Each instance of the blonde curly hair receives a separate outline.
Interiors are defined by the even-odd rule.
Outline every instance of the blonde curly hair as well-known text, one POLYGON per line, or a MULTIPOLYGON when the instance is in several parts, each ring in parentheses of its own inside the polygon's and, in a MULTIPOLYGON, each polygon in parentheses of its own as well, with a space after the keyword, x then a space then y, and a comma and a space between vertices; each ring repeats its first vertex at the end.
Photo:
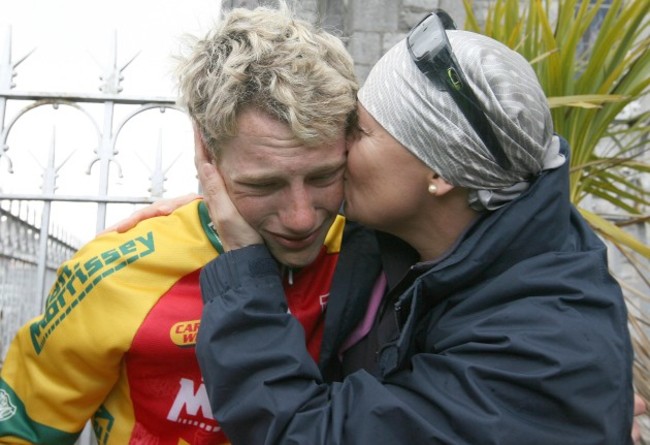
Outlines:
POLYGON ((340 40, 331 34, 295 17, 285 2, 280 2, 278 9, 259 7, 253 10, 239 8, 231 10, 203 39, 193 39, 190 55, 181 59, 177 72, 179 81, 180 103, 186 107, 213 155, 217 156, 221 144, 237 134, 237 115, 246 108, 253 107, 269 114, 290 127, 296 138, 307 145, 323 143, 354 127, 356 120, 356 95, 358 86, 351 57, 340 40))

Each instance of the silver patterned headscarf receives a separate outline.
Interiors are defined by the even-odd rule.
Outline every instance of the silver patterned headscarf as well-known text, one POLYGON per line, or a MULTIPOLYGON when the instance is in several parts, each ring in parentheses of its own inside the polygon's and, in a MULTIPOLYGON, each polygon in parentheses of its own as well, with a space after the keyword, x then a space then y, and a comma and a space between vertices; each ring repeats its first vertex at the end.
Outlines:
POLYGON ((519 54, 493 39, 479 34, 459 30, 447 32, 454 53, 471 87, 490 121, 496 136, 512 165, 508 170, 500 167, 448 92, 439 90, 417 67, 410 57, 405 38, 387 52, 373 68, 358 95, 360 103, 390 134, 423 162, 452 185, 470 189, 470 205, 477 210, 495 210, 515 198, 528 188, 530 180, 544 170, 558 167, 566 161, 559 151, 559 138, 553 134, 553 124, 545 95, 530 64, 519 54))

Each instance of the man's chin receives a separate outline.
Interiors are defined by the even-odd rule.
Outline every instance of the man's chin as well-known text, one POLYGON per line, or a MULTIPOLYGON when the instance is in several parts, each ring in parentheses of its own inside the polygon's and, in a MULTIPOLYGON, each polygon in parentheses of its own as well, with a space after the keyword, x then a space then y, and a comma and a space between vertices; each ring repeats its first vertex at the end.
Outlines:
POLYGON ((279 263, 288 267, 296 269, 305 267, 314 262, 318 256, 321 246, 319 243, 318 248, 313 247, 307 250, 296 252, 292 252, 280 249, 270 249, 272 254, 279 263))

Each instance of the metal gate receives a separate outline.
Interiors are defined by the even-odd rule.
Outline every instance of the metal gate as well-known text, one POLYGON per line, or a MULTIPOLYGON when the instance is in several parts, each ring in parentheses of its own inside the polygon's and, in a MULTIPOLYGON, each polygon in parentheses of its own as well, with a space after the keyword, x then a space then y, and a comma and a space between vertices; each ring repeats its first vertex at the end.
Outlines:
MULTIPOLYGON (((128 96, 121 94, 125 69, 136 57, 118 67, 117 34, 113 40, 97 94, 28 92, 15 89, 16 69, 31 53, 12 61, 12 36, 10 26, 0 27, 0 368, 6 354, 6 350, 17 329, 28 320, 42 312, 46 295, 56 276, 56 268, 89 239, 80 239, 79 232, 87 229, 92 237, 109 223, 131 213, 137 206, 151 203, 165 195, 165 184, 173 177, 183 188, 169 192, 174 195, 198 190, 193 160, 191 126, 188 118, 171 97, 128 96), (119 144, 128 134, 141 136, 138 143, 125 148, 119 144), (20 126, 28 127, 29 142, 21 133, 20 126), (70 143, 82 146, 71 151, 65 149, 70 143), (71 134, 66 134, 65 126, 71 126, 71 134), (67 177, 76 175, 76 179, 66 182, 67 177), (31 157, 31 162, 19 162, 31 157)), ((97 443, 88 426, 77 443, 85 445, 97 443)))

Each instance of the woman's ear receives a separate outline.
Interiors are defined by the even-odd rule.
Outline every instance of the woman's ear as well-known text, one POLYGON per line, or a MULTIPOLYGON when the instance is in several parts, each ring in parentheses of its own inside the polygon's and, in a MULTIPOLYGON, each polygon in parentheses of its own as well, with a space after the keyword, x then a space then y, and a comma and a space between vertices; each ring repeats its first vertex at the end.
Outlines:
POLYGON ((438 173, 433 172, 430 177, 428 181, 429 185, 428 189, 429 193, 435 196, 441 196, 447 193, 456 187, 449 183, 437 174, 438 173))

